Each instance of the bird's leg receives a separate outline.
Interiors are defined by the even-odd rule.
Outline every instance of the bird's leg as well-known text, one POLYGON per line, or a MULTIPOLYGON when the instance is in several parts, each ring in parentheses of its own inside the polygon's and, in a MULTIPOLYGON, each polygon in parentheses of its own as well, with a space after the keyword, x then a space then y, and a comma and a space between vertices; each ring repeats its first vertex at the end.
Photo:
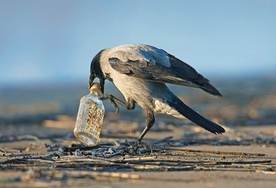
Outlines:
POLYGON ((141 142, 143 138, 148 131, 153 125, 155 121, 154 112, 149 110, 147 110, 146 125, 145 129, 144 129, 140 135, 137 140, 137 144, 138 146, 141 142))
POLYGON ((115 112, 115 113, 119 113, 119 108, 115 101, 111 99, 110 99, 112 106, 116 109, 115 112))
POLYGON ((154 112, 149 110, 147 112, 146 122, 146 126, 145 128, 140 135, 137 140, 135 144, 133 145, 131 145, 131 149, 127 151, 129 152, 128 153, 132 154, 133 153, 137 153, 139 147, 143 138, 148 131, 153 125, 155 121, 154 112))
POLYGON ((109 99, 114 107, 116 108, 116 112, 119 112, 119 108, 117 104, 117 103, 129 110, 133 110, 135 108, 135 104, 134 100, 130 99, 125 102, 124 102, 112 95, 110 95, 104 94, 100 96, 100 99, 106 100, 104 99, 109 99))

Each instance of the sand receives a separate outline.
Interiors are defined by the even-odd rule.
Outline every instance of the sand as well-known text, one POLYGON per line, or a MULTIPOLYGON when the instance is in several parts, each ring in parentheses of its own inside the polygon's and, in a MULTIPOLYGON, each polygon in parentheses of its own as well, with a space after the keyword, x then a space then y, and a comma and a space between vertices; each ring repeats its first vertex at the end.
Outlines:
MULTIPOLYGON (((31 126, 22 125, 26 128, 31 129, 30 134, 23 134, 19 136, 2 137, 0 151, 0 160, 1 164, 0 179, 0 187, 51 187, 55 186, 84 187, 188 187, 276 187, 276 144, 275 125, 268 126, 238 127, 234 129, 227 129, 228 133, 218 136, 212 135, 194 126, 175 127, 170 130, 161 131, 157 129, 148 133, 141 147, 148 148, 146 144, 151 145, 151 150, 143 153, 126 153, 112 156, 107 152, 107 157, 92 155, 93 148, 85 149, 71 133, 75 120, 63 117, 58 120, 46 120, 42 126, 35 125, 31 126), (35 134, 38 130, 43 130, 43 135, 35 134), (57 126, 67 124, 66 129, 57 126), (157 140, 158 144, 150 144, 157 140), (76 151, 78 146, 80 150, 76 151), (173 138, 166 137, 173 136, 173 138)), ((119 135, 115 138, 106 135, 108 130, 112 130, 116 123, 104 130, 100 143, 104 146, 114 148, 114 139, 123 144, 125 140, 132 141, 133 132, 119 135)), ((124 123, 127 127, 128 121, 123 121, 117 127, 124 128, 124 123)), ((9 132, 18 127, 10 125, 9 132)), ((126 131, 116 129, 117 133, 126 131)), ((3 131, 3 125, 0 130, 3 131)))
MULTIPOLYGON (((214 84, 223 92, 224 98, 220 99, 214 98, 198 90, 179 88, 172 88, 175 93, 190 106, 201 114, 225 127, 226 133, 222 135, 214 135, 189 122, 166 116, 158 115, 154 126, 145 137, 142 144, 138 149, 138 153, 133 152, 132 145, 145 125, 144 113, 139 108, 133 111, 128 111, 121 109, 119 114, 115 114, 113 107, 105 101, 106 113, 99 146, 92 148, 85 147, 72 135, 80 96, 87 94, 86 83, 78 85, 29 88, 13 89, 0 90, 0 162, 1 166, 0 175, 0 187, 54 187, 58 186, 71 187, 98 187, 103 188, 127 187, 222 187, 276 187, 276 100, 275 79, 250 79, 223 80, 214 84)), ((105 91, 118 96, 118 91, 109 88, 105 91)))

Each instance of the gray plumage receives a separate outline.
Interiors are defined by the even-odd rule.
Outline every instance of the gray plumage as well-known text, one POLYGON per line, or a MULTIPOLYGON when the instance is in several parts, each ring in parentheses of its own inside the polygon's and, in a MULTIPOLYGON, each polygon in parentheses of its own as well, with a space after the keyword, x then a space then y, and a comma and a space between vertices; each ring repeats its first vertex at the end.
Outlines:
POLYGON ((138 139, 139 143, 146 133, 152 126, 154 123, 154 112, 164 113, 179 118, 183 118, 185 117, 207 130, 216 134, 224 132, 224 129, 220 126, 198 114, 186 105, 176 96, 168 88, 165 83, 180 85, 199 88, 213 95, 222 96, 218 90, 210 84, 208 79, 205 78, 189 65, 163 50, 152 46, 141 44, 127 44, 112 48, 108 48, 101 51, 94 57, 91 63, 90 72, 91 71, 89 85, 91 86, 95 77, 99 77, 102 91, 104 93, 104 83, 105 79, 110 80, 121 91, 127 102, 123 102, 111 95, 105 95, 105 98, 110 98, 116 105, 116 102, 122 105, 128 109, 133 109, 136 103, 144 109, 147 113, 147 125, 138 139))

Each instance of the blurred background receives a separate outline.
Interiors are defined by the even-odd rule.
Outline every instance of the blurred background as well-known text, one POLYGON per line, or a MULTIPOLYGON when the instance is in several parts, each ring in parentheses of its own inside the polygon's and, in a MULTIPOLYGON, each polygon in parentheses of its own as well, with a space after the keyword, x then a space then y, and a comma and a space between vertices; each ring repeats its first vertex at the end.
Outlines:
MULTIPOLYGON (((77 112, 80 97, 88 93, 87 86, 89 75, 90 61, 101 49, 127 43, 140 43, 149 44, 163 49, 189 64, 210 80, 223 94, 225 98, 217 99, 197 89, 171 86, 178 95, 192 107, 204 115, 219 122, 230 126, 241 125, 260 125, 276 123, 276 83, 275 79, 276 63, 276 0, 233 0, 229 1, 209 0, 149 0, 130 1, 126 0, 115 1, 107 0, 79 1, 67 0, 54 1, 18 0, 0 0, 0 125, 4 127, 11 124, 45 123, 46 120, 58 120, 60 116, 74 119, 77 112)), ((108 83, 107 92, 121 95, 112 84, 108 83)), ((107 101, 107 112, 114 111, 107 101)), ((129 116, 134 113, 121 111, 129 116)))

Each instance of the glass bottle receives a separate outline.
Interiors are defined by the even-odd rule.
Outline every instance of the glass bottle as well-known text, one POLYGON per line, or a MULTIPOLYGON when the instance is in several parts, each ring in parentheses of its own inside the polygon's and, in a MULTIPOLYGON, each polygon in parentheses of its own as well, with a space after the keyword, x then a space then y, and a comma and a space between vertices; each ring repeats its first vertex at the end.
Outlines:
POLYGON ((94 146, 98 143, 103 121, 105 110, 102 100, 98 98, 100 97, 98 96, 102 94, 101 92, 99 83, 93 83, 92 87, 90 88, 90 92, 88 95, 84 96, 80 99, 80 103, 78 112, 75 126, 74 131, 73 131, 76 138, 81 141, 84 145, 89 146, 94 146))

